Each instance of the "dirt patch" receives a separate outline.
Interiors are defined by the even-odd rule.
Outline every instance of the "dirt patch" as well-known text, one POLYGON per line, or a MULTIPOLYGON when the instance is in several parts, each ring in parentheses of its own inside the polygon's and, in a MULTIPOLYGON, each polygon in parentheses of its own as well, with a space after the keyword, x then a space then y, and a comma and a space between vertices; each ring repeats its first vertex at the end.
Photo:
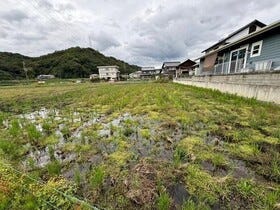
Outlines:
POLYGON ((150 165, 146 163, 140 163, 133 168, 131 174, 134 174, 128 178, 130 179, 126 179, 123 184, 127 188, 126 197, 128 198, 137 205, 152 204, 157 194, 156 191, 156 172, 154 168, 150 165))

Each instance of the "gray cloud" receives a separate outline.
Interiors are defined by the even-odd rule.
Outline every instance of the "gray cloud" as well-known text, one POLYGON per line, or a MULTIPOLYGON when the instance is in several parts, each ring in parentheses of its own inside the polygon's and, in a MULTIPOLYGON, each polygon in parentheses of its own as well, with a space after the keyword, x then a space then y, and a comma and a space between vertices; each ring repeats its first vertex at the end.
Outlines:
POLYGON ((8 35, 9 34, 4 31, 0 31, 0 38, 6 38, 8 35))
POLYGON ((47 39, 46 36, 35 33, 18 33, 13 36, 13 38, 19 42, 27 42, 36 41, 45 40, 47 39))
POLYGON ((120 43, 111 35, 103 31, 100 31, 98 34, 94 33, 92 33, 89 37, 89 38, 93 45, 93 47, 97 49, 97 50, 104 51, 108 49, 113 47, 117 47, 120 46, 120 43))
POLYGON ((9 22, 20 22, 26 19, 28 19, 28 15, 23 12, 23 11, 15 9, 13 9, 6 12, 2 15, 1 14, 1 18, 9 22))
POLYGON ((201 55, 200 52, 209 46, 240 27, 255 19, 262 21, 268 24, 279 19, 280 4, 279 0, 268 0, 264 1, 252 0, 245 1, 239 0, 230 0, 224 1, 218 0, 206 1, 202 0, 192 1, 178 0, 174 1, 166 0, 125 0, 121 1, 109 0, 81 0, 77 1, 63 0, 59 1, 53 0, 21 0, 19 4, 17 0, 0 1, 0 43, 1 51, 11 51, 36 56, 56 50, 64 49, 71 46, 92 47, 107 55, 116 57, 138 65, 158 65, 167 60, 183 60, 189 58, 195 58, 201 55))

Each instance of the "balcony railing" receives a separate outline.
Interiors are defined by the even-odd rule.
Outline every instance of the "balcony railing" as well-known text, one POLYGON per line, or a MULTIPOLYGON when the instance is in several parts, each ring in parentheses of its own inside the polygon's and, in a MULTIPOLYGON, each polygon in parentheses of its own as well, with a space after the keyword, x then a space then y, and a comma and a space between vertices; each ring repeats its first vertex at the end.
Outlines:
POLYGON ((213 70, 211 71, 203 72, 202 75, 212 75, 231 74, 247 73, 254 72, 264 72, 269 71, 280 70, 280 58, 278 59, 268 60, 264 60, 260 61, 247 63, 244 66, 244 61, 242 60, 230 62, 223 62, 225 63, 215 65, 213 70))

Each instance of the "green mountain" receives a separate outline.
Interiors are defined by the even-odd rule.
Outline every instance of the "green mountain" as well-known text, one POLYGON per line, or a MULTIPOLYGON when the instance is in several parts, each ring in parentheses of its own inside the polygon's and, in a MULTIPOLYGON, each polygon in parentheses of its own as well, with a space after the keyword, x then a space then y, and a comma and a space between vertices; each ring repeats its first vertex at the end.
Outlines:
POLYGON ((25 68, 28 69, 28 78, 34 78, 41 74, 52 74, 59 78, 87 78, 91 74, 98 73, 97 66, 108 65, 116 65, 120 67, 121 74, 130 73, 139 70, 139 67, 135 65, 131 65, 123 61, 117 59, 113 57, 107 57, 95 50, 90 48, 84 48, 77 47, 73 48, 70 48, 66 50, 58 51, 53 53, 38 57, 29 57, 18 54, 9 53, 5 52, 0 52, 0 80, 15 79, 21 79, 25 78, 25 73, 23 69, 23 63, 24 61, 25 68))

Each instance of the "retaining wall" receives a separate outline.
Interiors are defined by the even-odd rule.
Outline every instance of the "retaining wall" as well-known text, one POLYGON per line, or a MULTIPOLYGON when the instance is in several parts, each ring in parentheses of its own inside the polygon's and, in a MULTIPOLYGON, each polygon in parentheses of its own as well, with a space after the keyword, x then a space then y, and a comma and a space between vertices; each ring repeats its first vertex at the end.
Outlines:
POLYGON ((258 100, 277 103, 280 104, 280 72, 271 72, 269 73, 242 74, 236 75, 226 75, 204 76, 196 76, 189 78, 185 78, 175 79, 174 82, 176 83, 195 86, 206 88, 214 89, 233 94, 236 94, 240 96, 251 98, 255 98, 258 100))

